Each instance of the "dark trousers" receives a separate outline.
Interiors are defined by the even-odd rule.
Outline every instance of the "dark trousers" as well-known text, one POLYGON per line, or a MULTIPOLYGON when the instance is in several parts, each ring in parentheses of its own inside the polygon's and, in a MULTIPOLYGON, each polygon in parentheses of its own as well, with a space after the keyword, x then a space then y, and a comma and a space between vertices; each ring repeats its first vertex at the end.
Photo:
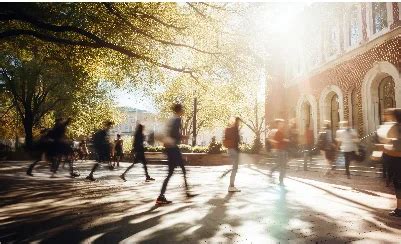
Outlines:
POLYGON ((344 156, 345 162, 346 173, 349 177, 350 174, 350 170, 349 169, 351 161, 353 161, 355 158, 355 151, 351 151, 353 152, 344 152, 344 156))
POLYGON ((97 161, 92 168, 91 172, 90 172, 89 176, 93 176, 94 172, 97 170, 100 165, 100 163, 105 163, 107 162, 110 166, 111 162, 110 157, 111 153, 110 146, 109 144, 104 144, 96 148, 97 157, 97 161))
MULTIPOLYGON (((56 173, 58 169, 61 160, 61 156, 57 157, 52 157, 50 160, 50 171, 54 173, 56 173)), ((39 159, 30 164, 30 165, 27 171, 27 173, 32 173, 32 172, 34 168, 41 160, 39 159)), ((67 161, 69 165, 69 168, 71 175, 74 171, 73 164, 73 160, 68 158, 63 160, 67 160, 67 161)))
POLYGON ((175 167, 179 166, 181 169, 183 173, 185 188, 187 191, 189 188, 187 182, 186 175, 186 171, 182 157, 182 155, 178 147, 176 145, 175 147, 167 148, 166 151, 168 162, 168 174, 166 178, 163 183, 160 194, 161 196, 165 194, 167 187, 169 181, 174 172, 175 167))
POLYGON ((135 152, 134 158, 134 162, 129 166, 123 174, 125 175, 135 164, 140 162, 144 165, 143 166, 145 173, 146 178, 150 178, 149 174, 148 173, 147 165, 147 161, 145 157, 145 155, 143 151, 139 152, 135 152))

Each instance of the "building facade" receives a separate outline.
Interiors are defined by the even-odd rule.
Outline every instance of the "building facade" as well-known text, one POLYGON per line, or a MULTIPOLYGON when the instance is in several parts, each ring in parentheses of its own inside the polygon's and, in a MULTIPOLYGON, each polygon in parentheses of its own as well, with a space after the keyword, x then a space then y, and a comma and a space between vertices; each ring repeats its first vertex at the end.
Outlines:
POLYGON ((122 136, 131 136, 134 134, 137 124, 140 123, 144 125, 145 129, 145 134, 149 134, 152 131, 158 132, 161 131, 164 125, 163 121, 159 121, 157 114, 147 111, 129 107, 118 107, 119 111, 123 114, 123 119, 120 123, 116 125, 110 130, 110 134, 112 138, 116 138, 116 135, 119 134, 122 136))
POLYGON ((334 131, 338 126, 340 120, 347 120, 362 136, 376 130, 383 119, 383 113, 386 108, 401 106, 401 17, 400 13, 401 3, 381 2, 365 3, 315 3, 306 8, 299 17, 293 33, 294 38, 286 53, 281 53, 282 57, 273 74, 266 100, 266 117, 270 123, 276 117, 282 117, 288 119, 295 118, 302 134, 306 126, 313 128, 316 137, 324 120, 330 120, 334 131))

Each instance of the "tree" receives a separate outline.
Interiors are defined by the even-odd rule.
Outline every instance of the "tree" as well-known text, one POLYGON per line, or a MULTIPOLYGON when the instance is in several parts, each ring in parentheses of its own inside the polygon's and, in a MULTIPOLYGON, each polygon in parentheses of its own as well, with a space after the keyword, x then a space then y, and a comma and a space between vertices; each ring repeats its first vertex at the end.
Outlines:
POLYGON ((224 19, 229 13, 226 9, 226 5, 217 4, 195 3, 182 4, 176 3, 1 3, 0 8, 0 40, 13 42, 16 38, 26 38, 74 48, 85 55, 86 60, 102 62, 117 67, 121 65, 120 70, 128 69, 137 76, 147 68, 161 68, 194 76, 197 71, 198 67, 190 67, 191 64, 187 62, 189 56, 198 55, 214 56, 219 54, 216 40, 224 19), (100 58, 107 61, 99 61, 100 58))
POLYGON ((236 89, 232 84, 224 84, 201 80, 197 82, 189 80, 184 76, 180 76, 166 85, 161 91, 157 91, 153 93, 156 105, 160 112, 161 117, 166 118, 171 114, 171 105, 174 103, 179 103, 183 104, 185 110, 185 114, 182 119, 182 130, 185 135, 192 135, 194 130, 193 125, 193 103, 195 96, 198 102, 197 109, 197 121, 195 131, 195 136, 199 135, 199 131, 205 128, 209 128, 222 125, 226 123, 233 112, 230 105, 238 99, 239 94, 236 89))
POLYGON ((110 100, 105 92, 98 89, 99 80, 94 80, 79 66, 75 66, 73 60, 57 52, 57 47, 51 46, 46 46, 39 48, 30 45, 22 46, 17 46, 22 43, 15 43, 12 45, 6 45, 5 51, 0 52, 0 79, 3 85, 1 91, 4 96, 9 102, 9 110, 13 109, 24 130, 25 138, 27 147, 31 149, 35 130, 43 126, 47 127, 51 125, 55 117, 74 117, 76 120, 75 124, 84 131, 79 131, 76 125, 74 134, 78 134, 90 131, 82 121, 87 121, 88 125, 92 126, 92 131, 99 125, 99 121, 90 121, 96 117, 98 120, 113 117, 110 111, 114 110, 111 106, 110 100))

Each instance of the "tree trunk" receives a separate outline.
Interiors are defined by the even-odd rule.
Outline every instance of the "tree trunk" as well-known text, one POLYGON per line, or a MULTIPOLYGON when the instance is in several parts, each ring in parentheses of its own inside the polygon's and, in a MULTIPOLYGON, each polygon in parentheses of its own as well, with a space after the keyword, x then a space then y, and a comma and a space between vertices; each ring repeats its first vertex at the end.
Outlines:
POLYGON ((25 140, 25 145, 27 149, 32 149, 33 143, 33 120, 30 118, 25 118, 24 121, 23 126, 24 124, 25 140))
POLYGON ((192 142, 192 146, 196 146, 196 140, 197 134, 196 130, 197 122, 197 99, 195 96, 193 103, 193 108, 194 112, 192 113, 194 113, 193 118, 193 133, 192 142))

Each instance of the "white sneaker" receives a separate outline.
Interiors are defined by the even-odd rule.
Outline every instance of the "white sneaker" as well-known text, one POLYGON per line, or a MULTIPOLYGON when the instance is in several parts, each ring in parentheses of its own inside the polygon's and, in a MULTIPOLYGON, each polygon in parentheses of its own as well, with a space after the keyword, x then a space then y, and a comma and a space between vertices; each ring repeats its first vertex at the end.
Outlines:
POLYGON ((229 187, 228 190, 228 192, 241 192, 241 190, 240 190, 235 187, 229 187))

